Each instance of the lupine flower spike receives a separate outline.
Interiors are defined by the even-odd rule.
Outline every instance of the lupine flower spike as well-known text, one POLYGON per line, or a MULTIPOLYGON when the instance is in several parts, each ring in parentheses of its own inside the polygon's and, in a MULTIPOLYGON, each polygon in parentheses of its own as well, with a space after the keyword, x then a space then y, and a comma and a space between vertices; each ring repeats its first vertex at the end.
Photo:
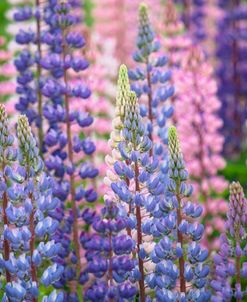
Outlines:
POLYGON ((171 76, 170 71, 166 69, 167 59, 164 55, 159 55, 160 44, 156 37, 151 26, 149 19, 147 6, 145 4, 141 4, 139 8, 139 29, 136 43, 137 49, 134 53, 133 58, 139 65, 136 69, 129 71, 129 76, 132 81, 131 89, 134 90, 141 101, 141 115, 147 119, 147 129, 149 137, 153 144, 150 150, 150 155, 160 156, 160 168, 161 172, 166 178, 167 172, 167 158, 165 145, 167 145, 167 128, 165 127, 167 119, 171 117, 173 113, 173 109, 171 105, 168 104, 167 100, 173 95, 174 91, 173 87, 168 83, 171 76))
POLYGON ((242 55, 246 53, 246 36, 242 33, 246 32, 247 8, 247 4, 240 1, 219 0, 218 2, 221 9, 221 17, 218 22, 218 26, 216 38, 216 46, 217 44, 216 54, 218 61, 218 66, 217 73, 219 85, 218 95, 222 103, 220 114, 224 122, 224 128, 221 130, 225 137, 224 152, 226 156, 230 157, 239 155, 246 140, 246 132, 245 128, 247 116, 247 100, 246 102, 247 92, 245 84, 246 74, 246 55, 242 55))
MULTIPOLYGON (((129 64, 133 64, 129 55, 134 49, 135 32, 132 28, 136 28, 137 24, 136 11, 141 0, 122 0, 118 1, 108 0, 103 0, 95 2, 94 16, 95 18, 95 31, 106 41, 110 41, 114 44, 115 52, 115 56, 119 61, 129 65, 129 64)), ((155 24, 158 27, 159 22, 158 22, 161 10, 161 5, 160 0, 146 0, 146 4, 150 4, 154 18, 155 24)))
POLYGON ((156 227, 163 231, 164 238, 157 243, 151 255, 151 260, 157 264, 154 273, 150 274, 148 281, 151 287, 155 289, 157 301, 209 301, 210 297, 210 293, 207 288, 208 282, 209 266, 204 263, 208 255, 208 251, 200 246, 199 242, 203 235, 204 229, 202 225, 197 223, 195 219, 199 218, 202 212, 202 207, 193 203, 188 200, 192 192, 192 187, 187 183, 188 173, 185 167, 175 126, 169 129, 169 181, 168 188, 169 192, 167 198, 160 205, 160 209, 164 214, 162 224, 156 227))
POLYGON ((124 231, 127 225, 127 217, 120 204, 107 200, 105 202, 105 207, 102 209, 100 217, 94 220, 93 228, 96 233, 90 236, 85 233, 80 239, 83 246, 86 251, 86 256, 88 263, 84 275, 81 276, 81 282, 85 282, 91 279, 90 276, 95 276, 96 280, 86 289, 84 297, 86 301, 112 301, 132 301, 137 292, 135 285, 130 283, 128 280, 135 265, 135 260, 131 259, 130 255, 133 250, 134 242, 124 231))
MULTIPOLYGON (((110 135, 109 146, 111 149, 111 155, 106 155, 106 162, 109 168, 106 173, 105 182, 110 188, 112 182, 118 179, 119 177, 115 171, 114 166, 116 160, 122 159, 118 149, 118 144, 124 140, 123 133, 124 123, 125 117, 127 113, 127 105, 129 102, 130 87, 127 68, 125 65, 121 65, 119 69, 119 74, 117 86, 116 104, 115 113, 115 117, 112 124, 113 129, 110 135)), ((128 187, 130 181, 126 175, 125 180, 128 187)), ((105 197, 106 199, 110 199, 111 197, 108 192, 105 197)), ((127 232, 131 237, 131 232, 130 228, 127 228, 127 232)), ((128 214, 132 213, 131 212, 131 208, 129 205, 128 214)), ((125 160, 125 162, 128 166, 128 160, 125 160)))
MULTIPOLYGON (((150 258, 150 254, 154 246, 154 234, 149 230, 153 215, 159 215, 160 212, 156 213, 161 198, 164 194, 164 186, 160 181, 158 174, 158 160, 156 156, 152 157, 149 154, 152 143, 148 136, 140 114, 136 96, 134 92, 129 92, 129 99, 125 100, 125 116, 121 136, 123 139, 118 145, 118 149, 120 153, 120 158, 116 158, 114 165, 114 170, 117 176, 111 183, 111 187, 114 193, 116 201, 124 205, 128 213, 127 227, 130 231, 132 238, 136 241, 135 250, 132 254, 136 261, 136 266, 129 280, 138 281, 139 287, 139 298, 141 302, 148 300, 149 287, 148 289, 147 277, 152 270, 154 266, 150 258)), ((161 234, 157 231, 155 235, 157 237, 161 234)))
POLYGON ((180 133, 181 145, 189 173, 193 182, 194 189, 193 196, 199 200, 204 206, 204 216, 206 228, 206 234, 208 239, 206 245, 211 248, 215 247, 219 242, 213 239, 213 235, 216 225, 220 233, 224 230, 223 214, 226 214, 227 208, 226 202, 220 195, 227 188, 227 183, 223 176, 218 175, 218 171, 224 168, 225 162, 221 154, 224 142, 224 138, 220 132, 222 125, 222 121, 218 115, 218 111, 220 107, 220 101, 217 97, 217 84, 213 76, 213 68, 206 59, 202 49, 198 46, 192 46, 184 56, 182 62, 181 68, 174 72, 174 76, 178 89, 175 102, 175 113, 178 132, 180 133))
POLYGON ((15 65, 19 75, 17 78, 17 87, 16 91, 19 96, 19 101, 16 105, 16 109, 22 113, 27 115, 29 122, 35 124, 39 140, 40 155, 43 154, 44 133, 43 124, 43 96, 41 92, 42 82, 42 69, 41 65, 42 55, 42 36, 44 33, 41 26, 43 15, 43 7, 41 7, 41 0, 36 0, 34 5, 20 5, 14 14, 14 20, 23 24, 30 22, 34 19, 36 27, 34 31, 31 27, 22 29, 24 28, 20 24, 21 28, 16 35, 16 41, 22 48, 22 49, 15 61, 15 65))
POLYGON ((247 234, 246 230, 247 224, 247 201, 244 195, 241 185, 237 182, 233 182, 230 186, 230 196, 225 235, 224 233, 221 237, 221 243, 220 250, 214 257, 214 273, 213 280, 211 283, 214 293, 212 300, 213 302, 226 301, 232 301, 233 297, 238 302, 246 300, 247 294, 247 288, 243 281, 247 279, 247 262, 244 260, 247 255, 247 243, 246 245, 247 234), (232 285, 235 279, 235 284, 233 287, 232 285))
POLYGON ((49 77, 45 82, 42 88, 42 92, 47 101, 44 111, 44 115, 48 119, 49 127, 47 134, 45 136, 45 144, 51 153, 46 158, 46 167, 56 180, 56 184, 54 188, 54 195, 58 197, 64 202, 58 214, 61 221, 60 227, 55 236, 56 241, 62 243, 62 249, 60 250, 56 261, 63 264, 65 269, 62 278, 55 284, 59 289, 68 286, 68 295, 65 299, 71 299, 76 301, 78 298, 77 293, 82 294, 82 290, 79 281, 80 275, 82 271, 82 256, 79 236, 83 221, 81 216, 82 200, 93 202, 97 199, 97 194, 92 187, 87 187, 86 179, 92 179, 98 175, 98 169, 94 168, 90 161, 90 156, 95 150, 95 145, 90 138, 85 136, 82 129, 86 128, 93 123, 93 119, 88 113, 81 110, 73 110, 72 103, 74 99, 86 102, 86 99, 90 96, 91 92, 79 76, 74 76, 86 69, 89 65, 87 61, 80 56, 80 51, 85 45, 85 41, 80 32, 74 32, 73 27, 79 21, 71 12, 72 4, 76 5, 77 1, 62 2, 54 6, 51 0, 46 9, 46 21, 49 26, 49 32, 44 38, 44 42, 49 46, 50 50, 42 59, 41 66, 49 72, 49 77), (74 133, 75 128, 81 130, 74 133))
MULTIPOLYGON (((3 202, 1 211, 4 224, 4 231, 1 240, 1 244, 0 265, 6 276, 6 284, 4 288, 3 302, 12 301, 38 301, 39 287, 42 284, 47 287, 55 283, 60 277, 64 268, 56 264, 50 265, 49 261, 55 257, 60 247, 59 243, 56 244, 51 238, 54 234, 58 226, 58 221, 53 217, 59 204, 59 200, 52 197, 52 179, 43 172, 44 165, 38 154, 39 152, 34 138, 28 123, 27 117, 23 116, 19 117, 17 129, 18 143, 19 146, 18 151, 14 146, 14 137, 9 133, 7 115, 6 117, 5 109, 1 104, 0 111, 1 128, 0 126, 1 138, 0 142, 1 148, 1 198, 3 202)), ((51 295, 43 297, 43 302, 62 301, 63 297, 62 293, 57 294, 54 290, 51 295)))

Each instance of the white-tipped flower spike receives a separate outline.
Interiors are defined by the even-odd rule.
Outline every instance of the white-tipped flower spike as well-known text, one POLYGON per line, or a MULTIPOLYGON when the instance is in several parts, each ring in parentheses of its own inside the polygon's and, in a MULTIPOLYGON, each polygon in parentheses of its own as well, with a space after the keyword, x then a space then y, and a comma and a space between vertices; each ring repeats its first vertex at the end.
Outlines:
POLYGON ((37 147, 35 138, 33 136, 27 117, 24 115, 20 115, 18 119, 17 129, 18 143, 19 141, 20 157, 21 155, 20 162, 21 162, 23 166, 27 166, 31 169, 32 169, 37 173, 42 170, 43 166, 43 163, 39 155, 39 150, 37 147))

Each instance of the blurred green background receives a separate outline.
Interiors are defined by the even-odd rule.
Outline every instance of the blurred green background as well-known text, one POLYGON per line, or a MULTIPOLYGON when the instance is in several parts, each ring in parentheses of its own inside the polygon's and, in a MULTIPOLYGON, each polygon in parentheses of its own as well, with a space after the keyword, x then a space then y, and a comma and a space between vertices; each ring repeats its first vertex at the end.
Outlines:
POLYGON ((0 35, 5 35, 6 33, 6 28, 7 20, 5 16, 7 9, 8 11, 9 6, 7 2, 7 0, 0 0, 0 35))

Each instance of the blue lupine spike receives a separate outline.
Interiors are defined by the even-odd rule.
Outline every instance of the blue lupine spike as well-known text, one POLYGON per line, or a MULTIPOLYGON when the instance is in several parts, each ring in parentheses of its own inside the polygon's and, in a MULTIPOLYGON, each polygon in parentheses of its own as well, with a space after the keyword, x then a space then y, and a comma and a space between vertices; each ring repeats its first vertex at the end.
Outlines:
POLYGON ((9 134, 7 126, 7 119, 4 107, 0 105, 0 124, 1 130, 4 135, 0 140, 0 149, 4 152, 0 158, 7 166, 2 165, 2 169, 4 170, 6 186, 1 186, 1 193, 3 194, 5 201, 2 214, 5 222, 3 236, 3 242, 1 245, 1 259, 4 259, 4 267, 6 279, 5 293, 3 299, 7 301, 22 301, 30 299, 36 301, 39 293, 37 275, 50 266, 48 263, 43 267, 40 265, 51 255, 53 247, 49 242, 50 236, 36 238, 34 230, 39 223, 43 223, 46 219, 50 219, 53 230, 58 226, 56 219, 50 217, 60 204, 57 201, 52 204, 51 187, 52 183, 43 170, 43 161, 39 158, 37 146, 26 117, 22 116, 19 117, 17 126, 18 150, 14 149, 13 145, 13 139, 8 139, 9 134), (42 259, 35 249, 35 243, 45 244, 46 250, 42 259), (19 156, 8 156, 4 151, 8 149, 12 154, 16 154, 19 156), (41 184, 46 183, 46 186, 41 184))
MULTIPOLYGON (((94 142, 88 137, 83 138, 78 134, 73 137, 71 125, 78 124, 82 131, 93 123, 93 118, 87 113, 82 111, 78 112, 71 110, 70 99, 74 97, 86 99, 91 95, 90 89, 82 82, 71 82, 68 76, 71 70, 77 73, 86 70, 89 64, 85 58, 77 56, 76 51, 85 46, 85 40, 79 31, 74 31, 73 25, 80 21, 74 14, 72 9, 81 7, 80 1, 70 0, 65 4, 55 0, 49 0, 44 5, 42 12, 42 20, 47 25, 45 34, 41 35, 42 48, 48 48, 47 52, 43 52, 38 62, 46 77, 40 82, 40 90, 43 102, 42 111, 49 127, 47 133, 44 133, 45 165, 54 180, 53 187, 53 195, 62 201, 59 210, 55 214, 52 209, 56 203, 56 199, 49 200, 49 210, 46 206, 46 211, 54 213, 50 216, 60 221, 59 230, 56 229, 57 223, 51 224, 51 220, 44 219, 38 223, 35 230, 38 236, 51 233, 56 243, 62 244, 57 257, 53 257, 53 262, 64 265, 64 272, 56 282, 60 287, 73 279, 80 286, 78 281, 81 273, 81 263, 78 221, 83 217, 78 202, 84 200, 88 202, 94 202, 99 197, 93 187, 87 187, 78 185, 74 178, 78 175, 84 180, 96 178, 98 171, 89 162, 89 156, 93 154, 96 148, 94 142), (75 160, 74 153, 89 155, 83 162, 75 160), (72 205, 72 210, 68 207, 68 203, 72 205), (68 238, 68 234, 72 234, 72 239, 68 238), (72 279, 68 281, 67 277, 72 279)), ((64 299, 78 299, 74 288, 69 290, 64 299)), ((32 55, 25 53, 26 65, 32 66, 32 55)), ((41 209, 48 201, 47 199, 39 201, 41 209)), ((91 215, 87 220, 91 223, 96 215, 91 215)), ((16 64, 20 70, 23 64, 18 60, 16 64)), ((54 252, 52 248, 47 255, 54 252)))
POLYGON ((246 121, 246 97, 247 93, 245 85, 243 85, 246 74, 246 68, 241 67, 245 66, 246 58, 246 45, 245 47, 246 36, 242 34, 246 31, 247 8, 246 3, 242 3, 238 1, 231 2, 229 1, 217 1, 219 8, 222 13, 221 17, 217 23, 217 33, 215 38, 217 41, 217 46, 215 54, 219 63, 216 71, 217 79, 219 84, 218 91, 218 95, 222 105, 219 111, 219 113, 224 123, 222 130, 225 140, 223 152, 228 158, 240 154, 243 147, 243 141, 245 140, 244 125, 246 121), (240 102, 240 98, 244 100, 240 102))
MULTIPOLYGON (((146 97, 148 101, 147 109, 142 104, 142 116, 148 116, 148 121, 145 126, 147 130, 150 140, 153 141, 153 136, 159 136, 159 141, 148 147, 150 151, 150 155, 155 156, 159 162, 159 167, 162 167, 163 163, 167 160, 167 154, 163 148, 156 148, 156 144, 167 145, 167 138, 164 136, 167 131, 166 125, 167 117, 171 117, 171 114, 167 115, 167 112, 173 113, 172 107, 164 102, 173 95, 174 89, 169 86, 168 82, 170 78, 170 71, 166 71, 167 58, 164 56, 157 56, 155 53, 160 49, 160 45, 156 38, 149 20, 148 9, 145 4, 141 4, 139 8, 139 28, 136 43, 137 49, 134 54, 133 58, 138 63, 137 66, 134 70, 129 71, 129 76, 133 83, 131 85, 131 89, 135 91, 138 97, 143 101, 146 97)), ((163 184, 167 176, 167 170, 159 169, 163 179, 163 184)))
POLYGON ((165 232, 168 236, 156 243, 152 257, 153 261, 156 262, 155 277, 159 280, 158 285, 155 289, 155 293, 157 301, 173 301, 171 297, 175 297, 180 301, 186 301, 191 299, 195 301, 209 301, 210 297, 210 293, 208 289, 208 283, 209 267, 203 264, 208 255, 207 250, 202 248, 197 242, 201 239, 204 229, 202 225, 194 223, 189 217, 198 218, 201 213, 201 208, 196 206, 190 202, 187 203, 186 198, 187 194, 185 189, 181 190, 182 185, 186 186, 187 174, 184 164, 175 127, 171 127, 168 134, 169 142, 169 173, 170 183, 168 186, 169 193, 166 198, 171 200, 159 203, 160 211, 164 213, 164 217, 157 220, 158 224, 157 227, 161 232, 165 232), (165 281, 164 276, 168 276, 171 278, 169 282, 165 281), (191 285, 189 290, 187 287, 187 282, 191 285), (173 234, 176 234, 175 238, 173 234))

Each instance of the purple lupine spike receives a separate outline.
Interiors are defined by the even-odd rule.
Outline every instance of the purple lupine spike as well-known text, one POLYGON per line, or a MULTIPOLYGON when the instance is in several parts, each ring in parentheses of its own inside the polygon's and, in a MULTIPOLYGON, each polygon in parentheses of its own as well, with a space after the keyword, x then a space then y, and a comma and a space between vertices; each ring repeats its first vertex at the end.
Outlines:
POLYGON ((107 200, 105 202, 105 207, 101 210, 101 214, 98 218, 94 220, 93 227, 95 233, 87 237, 86 233, 81 235, 81 241, 82 245, 86 251, 87 265, 80 277, 80 282, 88 287, 85 292, 84 296, 85 300, 96 301, 100 298, 103 301, 119 301, 122 299, 133 299, 137 291, 136 287, 128 281, 131 273, 135 266, 135 261, 130 256, 133 250, 134 245, 134 241, 122 231, 126 228, 127 222, 127 217, 125 212, 121 210, 121 206, 114 202, 107 200), (93 274, 96 278, 96 282, 89 281, 89 285, 87 286, 88 281, 93 274))
POLYGON ((190 33, 192 37, 193 40, 202 42, 201 41, 205 40, 206 36, 205 19, 207 12, 205 9, 206 0, 195 0, 191 1, 185 0, 175 0, 174 2, 178 3, 182 5, 182 20, 184 23, 186 28, 190 33))
MULTIPOLYGON (((79 237, 83 221, 81 218, 87 214, 82 211, 81 201, 86 201, 92 203, 98 198, 93 186, 88 186, 88 181, 93 184, 93 179, 98 175, 98 171, 90 161, 90 156, 95 152, 95 144, 90 138, 84 135, 84 130, 93 123, 93 119, 88 113, 84 112, 84 105, 77 110, 73 109, 73 102, 86 102, 91 93, 81 76, 82 72, 88 67, 88 61, 77 52, 85 45, 85 40, 79 31, 73 29, 79 20, 72 9, 80 2, 71 0, 65 3, 58 1, 49 1, 46 7, 45 20, 49 29, 49 33, 43 37, 43 43, 48 45, 49 51, 42 59, 41 65, 48 73, 48 77, 42 87, 42 92, 45 97, 46 103, 44 109, 44 114, 49 124, 49 128, 45 138, 45 144, 48 150, 45 162, 49 172, 55 177, 54 195, 63 201, 60 217, 60 227, 55 236, 55 240, 62 243, 62 248, 59 252, 55 262, 64 264, 64 272, 62 276, 56 283, 57 288, 61 288, 67 285, 68 289, 67 299, 77 299, 77 287, 80 296, 82 292, 79 280, 82 269, 82 256, 79 237), (76 284, 69 288, 68 283, 76 284), (74 131, 75 127, 80 130, 74 131), (83 183, 81 187, 80 178, 83 183)), ((88 218, 88 223, 94 220, 88 218)))
POLYGON ((233 182, 230 186, 230 191, 229 208, 227 218, 228 216, 227 226, 232 237, 239 238, 244 238, 245 232, 245 227, 247 223, 247 203, 242 188, 238 182, 237 183, 233 182))
POLYGON ((43 20, 41 1, 37 0, 34 5, 19 6, 14 14, 14 20, 17 22, 31 22, 34 18, 36 27, 35 29, 21 28, 16 35, 16 42, 22 46, 22 49, 15 61, 16 68, 19 74, 17 78, 17 86, 16 91, 19 95, 19 101, 16 105, 16 109, 22 113, 27 115, 30 123, 35 125, 34 129, 37 130, 40 154, 43 154, 43 141, 44 137, 43 120, 43 97, 41 92, 42 80, 42 68, 40 63, 42 59, 42 44, 41 37, 43 33, 42 26, 42 18, 43 20), (34 53, 30 49, 30 45, 36 48, 34 53))
POLYGON ((247 22, 247 4, 240 1, 218 0, 218 4, 222 14, 217 23, 217 32, 216 39, 217 43, 216 54, 219 63, 216 73, 218 79, 219 85, 218 95, 222 103, 220 114, 223 120, 224 124, 222 131, 225 137, 224 154, 229 157, 238 156, 243 148, 243 142, 245 141, 246 137, 244 126, 246 121, 246 99, 247 93, 245 85, 246 69, 246 56, 242 54, 246 53, 246 45, 245 47, 246 37, 245 33, 247 22))
POLYGON ((211 286, 214 292, 212 299, 213 302, 223 301, 232 301, 233 297, 238 302, 243 301, 246 297, 246 286, 244 289, 242 281, 246 278, 246 263, 244 259, 246 256, 247 247, 246 243, 247 209, 247 202, 241 186, 238 182, 233 182, 230 186, 229 208, 228 211, 225 234, 221 235, 221 245, 220 250, 214 257, 214 272, 213 279, 211 282, 211 286), (235 287, 232 287, 232 282, 235 278, 235 287))

